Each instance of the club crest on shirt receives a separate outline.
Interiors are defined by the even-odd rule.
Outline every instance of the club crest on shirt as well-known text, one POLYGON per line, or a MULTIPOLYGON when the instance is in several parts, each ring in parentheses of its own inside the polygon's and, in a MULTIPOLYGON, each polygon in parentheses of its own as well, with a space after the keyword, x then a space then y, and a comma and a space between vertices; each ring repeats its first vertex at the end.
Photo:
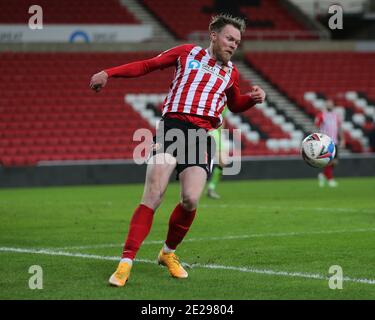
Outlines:
POLYGON ((191 60, 188 65, 188 68, 191 69, 195 70, 200 68, 201 64, 199 61, 195 60, 191 60))

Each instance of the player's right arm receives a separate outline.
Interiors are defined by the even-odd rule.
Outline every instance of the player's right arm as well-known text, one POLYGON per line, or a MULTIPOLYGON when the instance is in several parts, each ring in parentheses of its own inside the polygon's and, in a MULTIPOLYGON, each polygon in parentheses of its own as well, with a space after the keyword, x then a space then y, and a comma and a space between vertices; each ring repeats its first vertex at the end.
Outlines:
POLYGON ((258 86, 252 86, 251 92, 244 94, 240 94, 239 81, 239 74, 238 70, 234 67, 232 73, 232 80, 233 82, 231 86, 227 89, 225 91, 227 98, 227 105, 229 110, 234 113, 244 112, 254 106, 258 103, 263 103, 265 99, 266 95, 262 88, 258 86))
POLYGON ((103 87, 105 86, 107 82, 110 77, 120 77, 129 78, 138 77, 149 73, 155 70, 162 69, 175 65, 178 59, 183 53, 191 50, 194 45, 188 44, 175 47, 163 52, 157 56, 150 59, 143 60, 130 63, 107 69, 93 75, 90 82, 90 88, 97 92, 103 87))

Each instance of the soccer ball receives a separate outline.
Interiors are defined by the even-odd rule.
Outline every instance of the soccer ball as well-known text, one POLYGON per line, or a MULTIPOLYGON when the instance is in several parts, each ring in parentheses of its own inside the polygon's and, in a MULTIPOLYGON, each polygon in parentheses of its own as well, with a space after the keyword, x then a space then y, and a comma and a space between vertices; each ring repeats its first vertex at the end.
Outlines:
POLYGON ((330 164, 333 160, 335 156, 336 150, 335 145, 332 139, 328 136, 324 134, 320 133, 312 133, 305 138, 302 142, 301 149, 301 154, 304 161, 309 165, 316 168, 323 168, 330 164))

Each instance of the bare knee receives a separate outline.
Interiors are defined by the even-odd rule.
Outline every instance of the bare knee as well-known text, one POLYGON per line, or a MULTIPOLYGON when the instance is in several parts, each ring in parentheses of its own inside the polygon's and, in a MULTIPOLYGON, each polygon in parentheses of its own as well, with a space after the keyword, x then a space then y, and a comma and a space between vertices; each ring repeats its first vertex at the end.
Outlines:
POLYGON ((154 210, 155 210, 159 207, 161 203, 163 198, 163 194, 158 190, 149 190, 143 195, 141 203, 154 210))
POLYGON ((182 197, 181 201, 182 205, 186 210, 191 211, 196 209, 198 205, 199 200, 199 196, 192 194, 188 194, 186 195, 182 195, 182 197))

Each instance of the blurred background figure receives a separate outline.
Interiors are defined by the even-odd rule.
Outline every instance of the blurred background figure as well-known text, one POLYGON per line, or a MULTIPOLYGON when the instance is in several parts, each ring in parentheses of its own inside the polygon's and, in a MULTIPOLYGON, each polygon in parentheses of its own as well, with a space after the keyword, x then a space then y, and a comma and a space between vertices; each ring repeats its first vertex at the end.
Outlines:
POLYGON ((339 148, 345 148, 345 141, 343 131, 341 125, 342 120, 340 118, 339 114, 334 110, 335 106, 332 100, 326 100, 325 110, 321 112, 316 116, 315 123, 319 131, 320 132, 325 134, 332 138, 336 146, 336 151, 335 158, 332 163, 328 166, 324 168, 323 173, 318 173, 319 186, 323 188, 327 182, 329 187, 337 187, 338 183, 334 178, 334 166, 337 165, 338 161, 339 148))
POLYGON ((210 134, 215 140, 217 150, 216 154, 217 162, 214 166, 211 176, 208 182, 207 189, 207 196, 213 199, 219 199, 220 197, 216 190, 218 184, 221 179, 223 172, 223 168, 228 165, 228 154, 230 146, 229 143, 230 143, 226 134, 221 130, 225 128, 225 115, 227 112, 227 108, 226 106, 222 114, 223 118, 222 126, 219 128, 210 132, 210 134))
POLYGON ((370 151, 371 152, 375 152, 375 126, 370 133, 369 135, 370 151))

